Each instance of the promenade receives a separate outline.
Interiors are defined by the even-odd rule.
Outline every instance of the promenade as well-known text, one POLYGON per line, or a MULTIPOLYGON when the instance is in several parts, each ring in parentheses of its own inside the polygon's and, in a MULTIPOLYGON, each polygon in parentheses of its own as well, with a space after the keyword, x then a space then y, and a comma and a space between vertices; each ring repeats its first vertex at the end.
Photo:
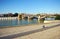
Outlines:
POLYGON ((42 24, 29 25, 25 26, 12 27, 4 28, 0 28, 0 39, 60 39, 59 36, 60 38, 60 22, 58 21, 54 21, 54 22, 42 24), (44 25, 45 25, 45 28, 41 27, 44 25))

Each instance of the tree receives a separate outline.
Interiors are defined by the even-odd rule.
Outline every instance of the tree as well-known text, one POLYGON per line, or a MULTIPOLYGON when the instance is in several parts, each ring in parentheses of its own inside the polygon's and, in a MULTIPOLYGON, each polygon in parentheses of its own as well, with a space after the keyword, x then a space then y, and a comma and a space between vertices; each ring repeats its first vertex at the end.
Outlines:
POLYGON ((8 14, 4 14, 3 13, 4 17, 8 17, 8 14))
POLYGON ((13 15, 14 17, 18 16, 18 13, 16 13, 13 15))
POLYGON ((56 15, 56 19, 55 17, 56 20, 60 20, 60 15, 56 15))

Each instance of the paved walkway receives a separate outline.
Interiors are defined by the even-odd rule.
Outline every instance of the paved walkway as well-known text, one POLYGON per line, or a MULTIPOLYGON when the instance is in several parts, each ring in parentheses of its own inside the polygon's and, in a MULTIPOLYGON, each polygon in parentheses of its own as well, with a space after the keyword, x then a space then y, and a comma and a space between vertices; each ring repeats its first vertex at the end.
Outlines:
POLYGON ((60 26, 60 24, 56 24, 58 25, 53 25, 48 27, 35 29, 36 30, 31 30, 26 32, 14 34, 2 37, 0 37, 0 39, 11 39, 19 37, 24 36, 35 33, 39 32, 50 29, 56 27, 60 26))

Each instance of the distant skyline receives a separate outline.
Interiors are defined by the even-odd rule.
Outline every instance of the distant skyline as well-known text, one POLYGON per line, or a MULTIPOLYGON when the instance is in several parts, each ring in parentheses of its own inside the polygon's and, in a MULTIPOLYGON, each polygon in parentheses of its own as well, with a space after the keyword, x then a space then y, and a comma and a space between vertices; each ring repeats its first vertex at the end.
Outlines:
POLYGON ((46 13, 52 13, 50 14, 54 13, 52 14, 56 13, 60 13, 60 0, 0 0, 0 14, 5 14, 10 12, 11 13, 16 13, 14 12, 21 13, 33 14, 46 13))

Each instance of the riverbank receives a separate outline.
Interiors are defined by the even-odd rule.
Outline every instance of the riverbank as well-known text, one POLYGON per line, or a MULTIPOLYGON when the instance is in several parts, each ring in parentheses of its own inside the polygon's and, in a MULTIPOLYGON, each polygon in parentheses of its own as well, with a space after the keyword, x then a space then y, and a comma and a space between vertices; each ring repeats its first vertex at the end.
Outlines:
MULTIPOLYGON (((30 31, 40 29, 42 28, 43 24, 37 24, 33 25, 29 25, 22 27, 14 27, 2 28, 0 30, 0 37, 3 37, 11 35, 17 34, 30 31)), ((13 39, 42 39, 46 38, 47 39, 47 37, 52 39, 52 37, 58 36, 58 33, 60 36, 59 32, 60 34, 59 29, 60 31, 60 27, 54 27, 56 28, 52 28, 41 32, 36 32, 36 35, 35 33, 28 35, 20 37, 21 36, 19 36, 13 39), (57 31, 57 35, 56 33, 57 31), (50 36, 50 34, 51 34, 51 35, 50 36), (49 36, 48 37, 48 35, 49 35, 49 36)), ((59 21, 60 23, 60 21, 56 20, 57 21, 54 21, 50 23, 45 23, 45 25, 44 23, 45 27, 50 27, 51 26, 60 24, 59 21)))

